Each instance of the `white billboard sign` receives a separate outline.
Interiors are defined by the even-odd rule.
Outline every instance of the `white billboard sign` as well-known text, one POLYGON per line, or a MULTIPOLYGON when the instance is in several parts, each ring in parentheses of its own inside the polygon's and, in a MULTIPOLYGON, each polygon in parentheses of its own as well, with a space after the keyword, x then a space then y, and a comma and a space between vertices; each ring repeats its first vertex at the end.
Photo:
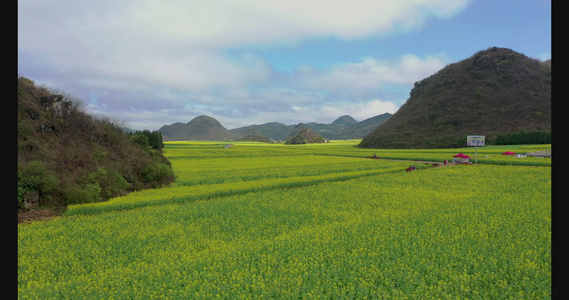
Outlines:
POLYGON ((483 135, 467 135, 467 146, 477 147, 481 147, 485 146, 485 136, 483 135))
POLYGON ((475 160, 477 165, 477 147, 481 147, 485 146, 485 136, 483 135, 467 135, 467 146, 468 146, 476 147, 475 156, 475 160))

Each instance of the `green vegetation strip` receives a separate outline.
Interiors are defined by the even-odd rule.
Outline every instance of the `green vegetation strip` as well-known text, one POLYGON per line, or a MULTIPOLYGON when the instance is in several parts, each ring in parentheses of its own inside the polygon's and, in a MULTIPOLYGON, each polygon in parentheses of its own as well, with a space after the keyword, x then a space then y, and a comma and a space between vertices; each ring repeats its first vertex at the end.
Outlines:
POLYGON ((404 170, 406 163, 388 163, 387 165, 379 169, 337 173, 332 173, 314 176, 298 176, 282 178, 266 179, 261 179, 250 181, 230 182, 215 184, 206 184, 183 186, 174 185, 170 187, 146 190, 128 194, 128 195, 112 199, 107 202, 103 202, 79 205, 71 205, 64 214, 65 216, 80 215, 88 215, 97 214, 110 211, 119 211, 139 208, 147 206, 189 202, 252 192, 305 186, 318 184, 324 182, 340 181, 392 172, 400 172, 404 170))

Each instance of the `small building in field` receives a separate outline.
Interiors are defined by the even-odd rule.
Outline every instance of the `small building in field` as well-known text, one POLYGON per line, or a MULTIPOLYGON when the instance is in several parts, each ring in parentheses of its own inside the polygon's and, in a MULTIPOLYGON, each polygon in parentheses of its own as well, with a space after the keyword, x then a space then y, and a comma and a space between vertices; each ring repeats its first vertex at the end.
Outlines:
POLYGON ((462 154, 464 153, 460 153, 458 154, 453 156, 453 163, 459 164, 466 163, 470 163, 470 157, 466 155, 462 154))
POLYGON ((528 156, 533 157, 539 157, 546 158, 544 157, 551 158, 551 151, 539 151, 537 152, 531 152, 527 154, 528 156))

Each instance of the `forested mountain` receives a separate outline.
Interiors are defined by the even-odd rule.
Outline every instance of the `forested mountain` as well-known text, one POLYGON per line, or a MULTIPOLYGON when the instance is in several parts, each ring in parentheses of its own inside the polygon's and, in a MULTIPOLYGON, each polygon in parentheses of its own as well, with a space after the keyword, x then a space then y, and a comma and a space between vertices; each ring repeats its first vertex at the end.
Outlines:
POLYGON ((393 115, 389 113, 383 113, 385 114, 378 115, 356 123, 346 127, 338 134, 334 137, 337 139, 350 139, 363 138, 363 137, 377 128, 386 121, 393 115))
POLYGON ((166 140, 219 140, 234 139, 235 135, 224 127, 215 119, 204 114, 193 119, 189 122, 185 124, 181 123, 175 123, 171 125, 163 125, 158 131, 162 133, 166 140))
POLYGON ((512 133, 519 133, 523 136, 540 136, 544 142, 550 141, 551 127, 551 60, 544 62, 533 59, 509 49, 493 47, 476 53, 469 58, 446 66, 435 74, 415 83, 410 93, 410 97, 392 117, 364 138, 359 146, 373 148, 419 148, 462 147, 466 146, 466 135, 485 135, 487 145, 500 141, 500 137, 512 133))
POLYGON ((241 137, 252 135, 263 136, 273 140, 285 140, 291 131, 294 126, 286 125, 282 123, 276 122, 270 122, 265 124, 259 125, 251 125, 237 128, 229 130, 236 136, 241 137))

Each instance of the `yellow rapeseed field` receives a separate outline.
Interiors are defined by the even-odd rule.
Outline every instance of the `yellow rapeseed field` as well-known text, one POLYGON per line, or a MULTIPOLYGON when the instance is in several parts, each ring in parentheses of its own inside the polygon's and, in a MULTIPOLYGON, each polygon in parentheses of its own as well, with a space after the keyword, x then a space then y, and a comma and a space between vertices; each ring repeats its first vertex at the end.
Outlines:
MULTIPOLYGON (((301 146, 237 144, 228 149, 217 143, 166 143, 165 153, 170 159, 176 175, 176 184, 170 187, 133 193, 104 203, 71 207, 63 217, 18 226, 18 298, 23 299, 391 299, 546 299, 551 298, 551 168, 540 161, 532 166, 487 164, 432 168, 412 161, 402 162, 366 159, 373 151, 355 148, 349 142, 301 146), (404 172, 413 163, 419 170, 404 172)), ((417 152, 434 158, 446 149, 417 152)))

